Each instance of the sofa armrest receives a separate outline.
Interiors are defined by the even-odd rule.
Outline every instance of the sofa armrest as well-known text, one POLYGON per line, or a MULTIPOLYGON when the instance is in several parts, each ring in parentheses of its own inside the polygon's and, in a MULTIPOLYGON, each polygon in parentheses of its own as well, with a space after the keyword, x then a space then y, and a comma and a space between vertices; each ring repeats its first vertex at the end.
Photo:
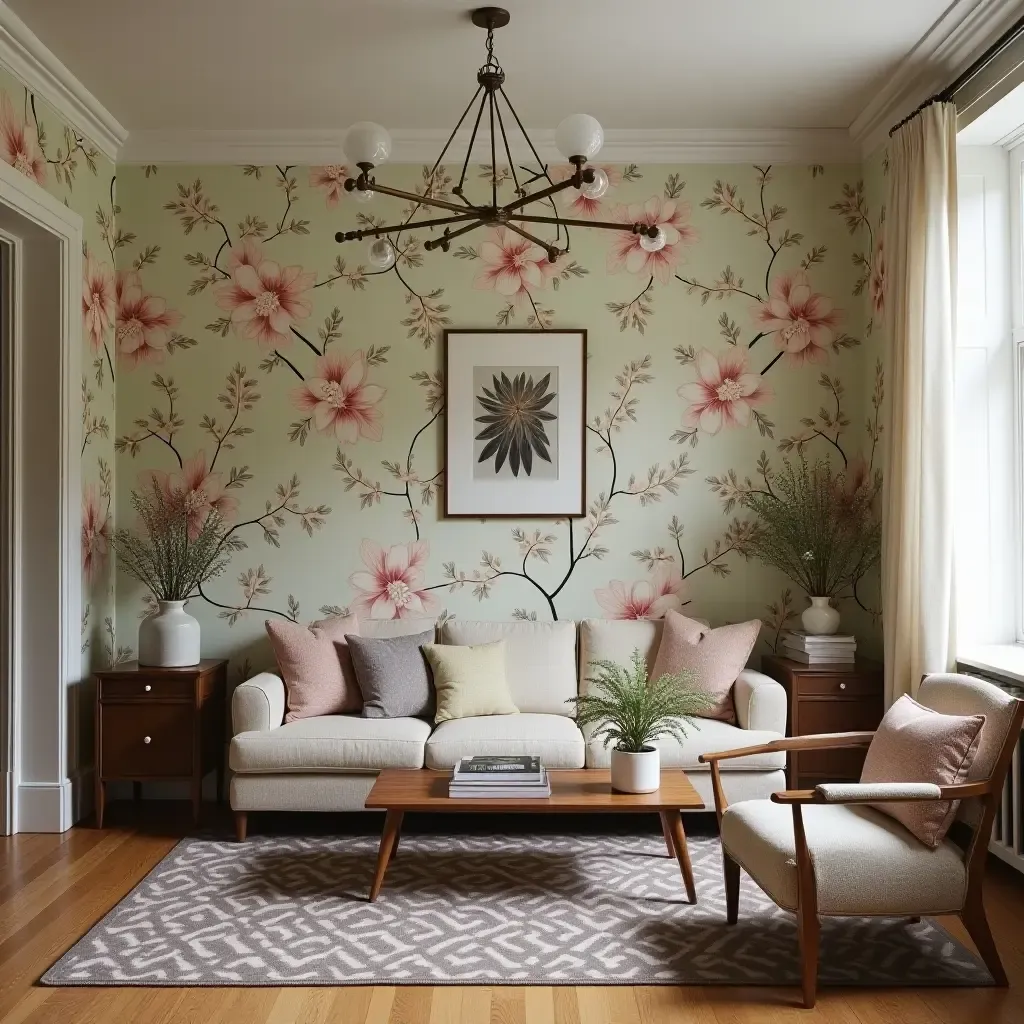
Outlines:
POLYGON ((762 673, 749 669, 744 669, 739 674, 734 685, 733 695, 738 724, 742 729, 772 731, 782 736, 786 734, 788 703, 786 691, 777 681, 762 673))
POLYGON ((233 693, 231 709, 233 734, 251 731, 268 731, 282 725, 285 714, 285 687, 282 679, 275 674, 263 672, 238 685, 233 693))

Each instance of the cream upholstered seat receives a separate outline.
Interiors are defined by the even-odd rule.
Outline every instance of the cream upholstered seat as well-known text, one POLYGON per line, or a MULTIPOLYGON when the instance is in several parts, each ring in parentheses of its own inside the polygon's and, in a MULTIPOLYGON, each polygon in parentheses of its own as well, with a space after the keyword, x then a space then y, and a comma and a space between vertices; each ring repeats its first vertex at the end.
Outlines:
POLYGON ((514 715, 502 715, 471 717, 443 722, 436 726, 426 743, 425 759, 426 767, 434 769, 452 769, 459 758, 477 755, 539 755, 544 766, 553 769, 584 768, 584 737, 572 719, 560 715, 522 713, 514 715))
MULTIPOLYGON (((816 873, 819 915, 880 916, 957 913, 962 905, 966 884, 964 853, 947 838, 934 851, 927 848, 900 823, 869 806, 821 805, 804 808, 803 817, 807 843, 816 873)), ((723 848, 780 907, 795 911, 799 902, 795 842, 791 807, 766 800, 750 800, 728 807, 720 827, 723 848)))
POLYGON ((944 714, 985 716, 974 759, 964 783, 945 787, 923 782, 822 785, 811 791, 775 792, 770 799, 727 805, 719 762, 748 757, 756 753, 868 745, 872 733, 852 733, 790 738, 764 745, 702 755, 711 768, 722 843, 728 922, 737 922, 740 867, 781 907, 797 912, 802 960, 804 1005, 815 1005, 819 916, 909 916, 958 913, 998 985, 1008 983, 986 919, 982 898, 983 872, 995 811, 1024 720, 1024 703, 992 684, 965 675, 941 674, 925 678, 916 697, 921 704, 944 714), (947 838, 932 850, 893 818, 866 805, 871 802, 958 799, 957 821, 971 830, 970 844, 963 848, 947 838))

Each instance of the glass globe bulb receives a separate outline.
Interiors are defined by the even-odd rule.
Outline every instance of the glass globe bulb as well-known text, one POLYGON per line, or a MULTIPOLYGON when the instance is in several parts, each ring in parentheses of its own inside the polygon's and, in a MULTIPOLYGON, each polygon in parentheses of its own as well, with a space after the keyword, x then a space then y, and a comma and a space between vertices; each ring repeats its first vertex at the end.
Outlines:
POLYGON ((641 248, 648 252, 654 253, 659 251, 665 247, 666 243, 666 237, 664 232, 659 226, 656 234, 653 238, 646 233, 640 233, 640 244, 641 248))
POLYGON ((372 201, 375 195, 374 191, 370 189, 364 190, 359 190, 358 188, 353 190, 352 194, 355 201, 362 204, 366 204, 372 201))
POLYGON ((395 262, 396 256, 394 247, 388 238, 377 238, 370 245, 368 251, 368 261, 375 267, 381 270, 388 270, 395 262))
POLYGON ((391 138, 387 131, 380 125, 370 122, 358 122, 350 127, 346 134, 343 147, 346 155, 351 162, 357 164, 365 163, 375 165, 383 163, 389 158, 391 151, 391 138))
POLYGON ((583 184, 580 189, 580 193, 588 199, 597 200, 603 197, 609 188, 609 179, 605 171, 599 168, 591 168, 595 176, 593 182, 583 184))
POLYGON ((588 114, 574 114, 564 119, 555 129, 555 143, 560 153, 568 159, 581 157, 587 160, 592 159, 601 148, 604 140, 603 130, 599 122, 588 114))

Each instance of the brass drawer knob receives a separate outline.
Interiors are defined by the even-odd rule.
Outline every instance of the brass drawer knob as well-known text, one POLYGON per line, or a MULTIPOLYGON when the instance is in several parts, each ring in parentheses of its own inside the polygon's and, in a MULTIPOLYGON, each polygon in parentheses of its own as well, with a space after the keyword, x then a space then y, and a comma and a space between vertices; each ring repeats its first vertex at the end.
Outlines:
POLYGON ((147 745, 151 743, 151 737, 146 735, 143 739, 144 744, 148 744, 147 745))
POLYGON ((145 692, 150 692, 152 688, 152 686, 148 684, 144 687, 145 692))

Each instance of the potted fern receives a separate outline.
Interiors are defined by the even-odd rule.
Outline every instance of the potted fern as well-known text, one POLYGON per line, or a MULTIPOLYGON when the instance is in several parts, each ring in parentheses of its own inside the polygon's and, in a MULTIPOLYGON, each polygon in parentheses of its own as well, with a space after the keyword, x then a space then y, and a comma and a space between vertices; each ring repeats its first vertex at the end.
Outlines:
POLYGON ((138 515, 141 532, 122 527, 115 531, 113 541, 120 569, 147 586, 156 601, 158 609, 143 620, 139 629, 139 663, 146 666, 181 667, 196 664, 200 659, 200 627, 198 621, 185 611, 185 605, 204 582, 223 573, 228 563, 224 542, 226 533, 221 515, 214 507, 198 517, 193 506, 181 492, 164 486, 154 476, 143 491, 132 491, 131 502, 138 515))
POLYGON ((595 675, 586 677, 587 690, 566 702, 574 705, 577 724, 582 728, 596 726, 591 736, 602 739, 605 747, 614 743, 611 753, 611 785, 614 790, 630 793, 655 792, 660 786, 660 755, 652 743, 664 735, 672 736, 681 743, 686 737, 686 724, 697 727, 692 718, 710 705, 707 695, 692 687, 692 674, 662 675, 659 679, 649 682, 645 659, 637 648, 633 653, 630 669, 605 659, 591 663, 595 675))

